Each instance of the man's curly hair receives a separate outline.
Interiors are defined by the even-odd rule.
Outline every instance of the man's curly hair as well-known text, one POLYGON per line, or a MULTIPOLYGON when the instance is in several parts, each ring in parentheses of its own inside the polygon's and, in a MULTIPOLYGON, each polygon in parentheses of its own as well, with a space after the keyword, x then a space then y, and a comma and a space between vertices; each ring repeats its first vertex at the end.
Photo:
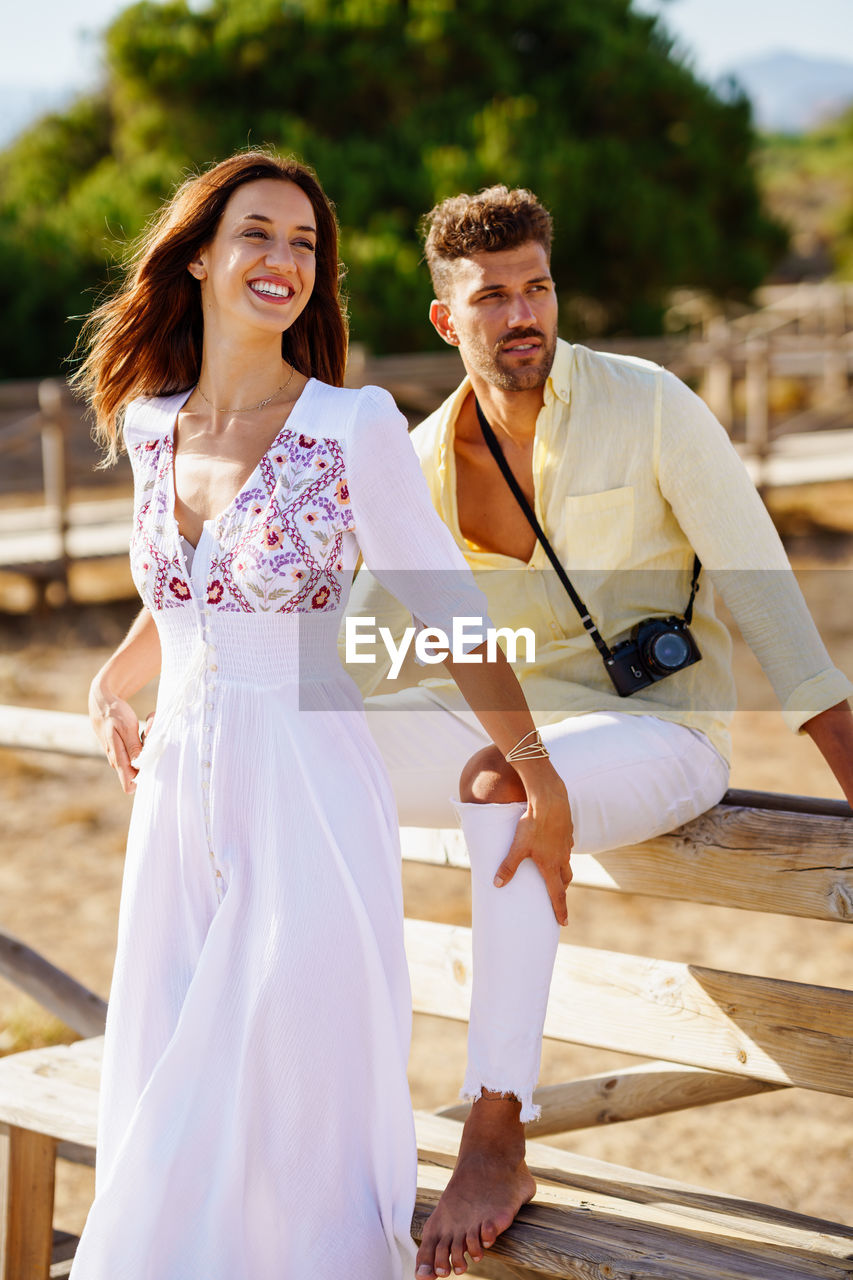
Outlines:
POLYGON ((451 288, 453 262, 476 253, 511 249, 530 241, 539 242, 550 258, 552 234, 552 217, 531 191, 522 188, 510 189, 501 184, 484 189, 474 196, 463 194, 447 198, 432 209, 422 220, 421 231, 425 241, 424 250, 436 297, 444 302, 451 288))

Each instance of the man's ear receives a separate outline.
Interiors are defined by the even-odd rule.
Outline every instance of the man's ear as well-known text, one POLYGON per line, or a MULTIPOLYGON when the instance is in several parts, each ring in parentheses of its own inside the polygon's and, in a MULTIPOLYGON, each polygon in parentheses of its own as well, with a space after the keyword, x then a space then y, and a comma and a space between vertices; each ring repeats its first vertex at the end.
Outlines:
POLYGON ((439 335, 447 344, 455 347, 459 347, 459 339, 456 333, 450 310, 447 304, 434 299, 431 304, 429 314, 430 320, 439 335))

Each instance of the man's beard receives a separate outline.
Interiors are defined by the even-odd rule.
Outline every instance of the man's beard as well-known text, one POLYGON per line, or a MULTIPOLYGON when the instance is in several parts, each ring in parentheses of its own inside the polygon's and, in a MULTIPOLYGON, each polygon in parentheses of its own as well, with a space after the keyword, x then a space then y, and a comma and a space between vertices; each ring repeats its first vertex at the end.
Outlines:
POLYGON ((556 328, 550 336, 535 328, 529 328, 524 330, 506 334, 492 348, 475 335, 468 342, 465 354, 474 371, 495 387, 507 391, 525 391, 543 387, 551 371, 556 350, 557 338, 556 328), (541 339, 543 345, 535 353, 536 358, 532 363, 507 365, 502 356, 502 349, 507 343, 523 341, 526 337, 541 339))

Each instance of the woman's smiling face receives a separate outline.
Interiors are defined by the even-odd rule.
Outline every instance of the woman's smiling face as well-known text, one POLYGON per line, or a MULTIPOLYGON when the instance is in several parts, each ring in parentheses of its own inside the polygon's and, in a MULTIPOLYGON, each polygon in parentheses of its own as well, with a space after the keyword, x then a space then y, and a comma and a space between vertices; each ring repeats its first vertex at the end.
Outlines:
POLYGON ((201 283, 203 313, 206 322, 215 314, 218 321, 280 333, 287 329, 307 306, 314 286, 316 263, 317 222, 309 198, 293 181, 262 179, 238 186, 227 202, 212 240, 199 250, 188 269, 201 283))

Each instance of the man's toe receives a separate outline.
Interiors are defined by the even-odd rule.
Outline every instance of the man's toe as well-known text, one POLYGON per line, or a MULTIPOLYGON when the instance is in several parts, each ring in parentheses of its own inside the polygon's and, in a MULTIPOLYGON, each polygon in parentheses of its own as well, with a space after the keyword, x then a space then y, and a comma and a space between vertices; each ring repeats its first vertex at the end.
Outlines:
POLYGON ((466 1244, 466 1239, 464 1235, 460 1235, 454 1239, 451 1249, 450 1259, 455 1274, 464 1274, 467 1270, 467 1261, 465 1256, 466 1244))
POLYGON ((499 1231, 495 1224, 491 1219, 487 1219, 482 1224, 480 1230, 480 1236, 484 1248, 488 1248, 492 1246, 499 1235, 499 1231))
POLYGON ((448 1276, 450 1273, 450 1254, 451 1238, 444 1237, 438 1243, 435 1250, 434 1263, 435 1272, 439 1276, 448 1276))

